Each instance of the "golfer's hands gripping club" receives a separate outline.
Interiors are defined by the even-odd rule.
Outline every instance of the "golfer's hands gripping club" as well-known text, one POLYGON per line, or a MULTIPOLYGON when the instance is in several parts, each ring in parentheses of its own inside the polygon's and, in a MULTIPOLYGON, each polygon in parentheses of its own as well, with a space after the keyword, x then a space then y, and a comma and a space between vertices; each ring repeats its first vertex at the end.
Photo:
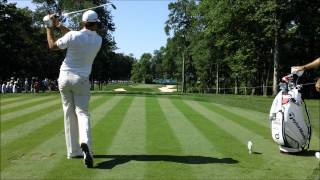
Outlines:
POLYGON ((60 23, 56 15, 57 14, 48 14, 50 15, 46 15, 43 19, 44 24, 46 28, 51 28, 59 26, 60 23))

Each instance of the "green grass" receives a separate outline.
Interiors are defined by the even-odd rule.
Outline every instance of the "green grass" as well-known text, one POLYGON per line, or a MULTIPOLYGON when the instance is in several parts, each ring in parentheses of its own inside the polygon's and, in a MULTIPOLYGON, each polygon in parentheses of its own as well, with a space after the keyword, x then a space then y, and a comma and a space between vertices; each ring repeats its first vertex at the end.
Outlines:
MULTIPOLYGON (((95 164, 93 169, 85 169, 81 159, 66 159, 66 152, 63 125, 63 116, 59 94, 37 94, 1 95, 1 179, 300 179, 320 179, 320 161, 314 157, 314 151, 320 151, 319 100, 306 100, 312 116, 313 134, 310 150, 302 155, 288 155, 280 154, 276 144, 271 139, 268 117, 268 112, 273 99, 268 97, 222 95, 188 95, 184 96, 174 95, 113 94, 95 93, 91 97, 90 106, 95 164), (250 139, 254 144, 254 153, 250 155, 247 151, 247 143, 250 139)), ((146 87, 139 85, 135 89, 147 88, 151 89, 156 87, 146 87)))

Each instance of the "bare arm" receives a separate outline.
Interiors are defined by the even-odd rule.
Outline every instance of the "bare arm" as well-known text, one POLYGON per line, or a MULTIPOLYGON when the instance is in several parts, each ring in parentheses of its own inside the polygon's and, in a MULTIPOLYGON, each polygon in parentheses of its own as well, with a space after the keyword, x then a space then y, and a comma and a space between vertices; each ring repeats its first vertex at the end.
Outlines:
POLYGON ((320 58, 315 59, 314 61, 303 66, 302 66, 304 70, 307 70, 316 68, 320 66, 320 58))
POLYGON ((60 50, 56 44, 55 41, 53 30, 53 28, 46 28, 47 33, 47 37, 48 45, 50 50, 60 50))
POLYGON ((297 66, 291 67, 295 70, 293 71, 302 71, 312 69, 316 69, 314 68, 320 67, 320 58, 318 58, 316 59, 310 63, 307 64, 302 66, 297 66))

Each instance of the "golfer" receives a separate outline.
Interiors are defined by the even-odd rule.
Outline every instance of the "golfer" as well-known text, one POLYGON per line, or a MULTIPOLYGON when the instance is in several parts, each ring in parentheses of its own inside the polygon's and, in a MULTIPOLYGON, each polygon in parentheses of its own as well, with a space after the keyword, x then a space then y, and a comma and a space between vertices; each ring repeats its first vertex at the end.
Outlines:
POLYGON ((53 25, 51 28, 47 26, 47 39, 50 50, 68 49, 67 50, 66 56, 60 68, 60 73, 58 81, 59 89, 61 96, 64 114, 65 138, 66 138, 67 154, 68 159, 81 156, 83 154, 85 166, 89 168, 93 167, 93 160, 91 143, 91 133, 88 108, 90 96, 90 87, 89 76, 91 72, 93 62, 101 46, 102 38, 96 33, 97 27, 98 17, 97 13, 91 10, 89 10, 83 13, 82 20, 83 29, 79 31, 71 31, 60 23, 54 15, 50 15, 53 25), (59 28, 65 35, 56 41, 54 37, 53 27, 59 28))
MULTIPOLYGON (((311 69, 315 69, 319 67, 320 67, 320 57, 311 62, 305 65, 301 66, 296 66, 292 67, 292 70, 295 71, 302 71, 311 69)), ((317 83, 316 81, 315 87, 318 92, 320 92, 320 78, 318 78, 317 83)))

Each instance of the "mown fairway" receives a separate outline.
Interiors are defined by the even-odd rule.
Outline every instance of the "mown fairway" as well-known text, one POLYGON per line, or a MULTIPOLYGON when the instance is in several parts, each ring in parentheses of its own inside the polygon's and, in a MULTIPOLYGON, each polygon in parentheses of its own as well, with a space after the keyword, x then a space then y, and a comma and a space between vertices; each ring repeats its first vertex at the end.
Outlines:
POLYGON ((280 154, 278 148, 271 138, 268 119, 268 112, 273 98, 241 96, 204 96, 126 95, 96 94, 92 95, 90 103, 94 150, 95 164, 93 169, 85 169, 81 159, 67 160, 66 155, 63 125, 63 117, 59 94, 34 95, 1 96, 1 179, 165 179, 309 179, 320 179, 319 161, 314 156, 315 151, 319 151, 319 100, 307 101, 312 113, 313 135, 310 151, 301 155, 288 155, 280 154), (249 155, 247 149, 248 139, 254 142, 254 153, 249 155))

